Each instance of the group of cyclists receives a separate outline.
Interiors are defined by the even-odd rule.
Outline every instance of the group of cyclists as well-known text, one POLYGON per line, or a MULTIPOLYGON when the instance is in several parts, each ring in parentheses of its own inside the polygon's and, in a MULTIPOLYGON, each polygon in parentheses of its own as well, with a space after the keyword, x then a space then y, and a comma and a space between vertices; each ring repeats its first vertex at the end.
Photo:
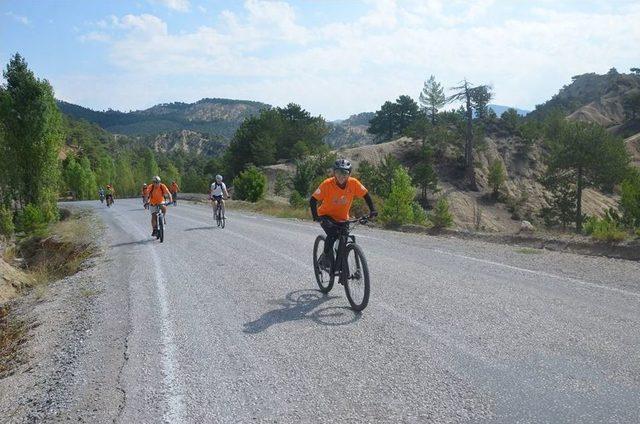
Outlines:
MULTIPOLYGON (((320 223, 327 236, 323 254, 320 260, 324 267, 329 267, 333 260, 332 247, 338 236, 338 230, 334 223, 349 220, 349 212, 354 198, 363 198, 370 211, 369 217, 373 218, 378 214, 366 187, 357 179, 351 176, 352 170, 352 163, 346 159, 339 159, 334 162, 332 176, 324 180, 313 193, 309 200, 309 204, 313 220, 320 223)), ((160 176, 154 176, 150 184, 143 184, 141 194, 144 207, 157 211, 159 207, 166 217, 167 211, 167 204, 177 205, 177 195, 180 190, 175 179, 169 187, 162 182, 160 176)), ((216 175, 209 191, 209 198, 214 208, 220 203, 223 217, 225 217, 225 199, 229 198, 229 193, 221 175, 216 175)), ((115 192, 112 185, 108 183, 106 190, 100 189, 100 198, 102 202, 105 198, 113 200, 115 192)), ((157 222, 156 213, 151 213, 152 237, 157 235, 157 222)))

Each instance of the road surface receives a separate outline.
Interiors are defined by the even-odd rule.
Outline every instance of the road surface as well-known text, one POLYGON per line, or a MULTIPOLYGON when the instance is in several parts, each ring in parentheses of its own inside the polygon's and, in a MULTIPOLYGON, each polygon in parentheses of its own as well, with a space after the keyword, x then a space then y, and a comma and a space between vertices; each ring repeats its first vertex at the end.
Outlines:
POLYGON ((361 315, 351 312, 341 285, 325 296, 317 291, 311 265, 312 244, 320 228, 312 223, 280 219, 238 211, 228 211, 227 229, 216 228, 209 207, 182 202, 169 209, 165 243, 161 244, 150 237, 149 215, 136 200, 118 200, 111 210, 94 202, 78 203, 94 209, 105 224, 109 273, 104 286, 105 310, 114 316, 111 335, 96 329, 88 343, 95 346, 121 341, 123 352, 88 371, 83 393, 97 384, 117 401, 114 409, 96 407, 97 421, 112 419, 119 423, 192 422, 506 422, 638 422, 640 415, 640 266, 634 262, 543 251, 537 253, 512 247, 438 237, 405 234, 360 227, 355 232, 368 260, 373 282, 369 307, 361 315))

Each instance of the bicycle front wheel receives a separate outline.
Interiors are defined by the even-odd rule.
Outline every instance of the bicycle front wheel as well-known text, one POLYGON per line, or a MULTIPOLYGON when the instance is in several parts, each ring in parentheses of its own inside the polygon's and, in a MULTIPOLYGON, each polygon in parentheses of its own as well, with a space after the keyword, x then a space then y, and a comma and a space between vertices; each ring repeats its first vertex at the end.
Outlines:
POLYGON ((320 290, 323 293, 328 293, 332 289, 334 282, 334 277, 331 272, 327 270, 322 268, 319 263, 319 258, 323 253, 325 240, 325 236, 319 235, 316 239, 314 244, 313 251, 313 264, 315 277, 320 290))
POLYGON ((158 219, 158 238, 162 244, 163 240, 164 242, 164 216, 159 216, 158 219))
POLYGON ((362 250, 358 245, 351 243, 346 247, 346 254, 345 269, 343 269, 341 278, 343 278, 346 295, 349 302, 353 310, 358 311, 362 311, 367 305, 369 300, 370 288, 369 272, 366 259, 362 250))

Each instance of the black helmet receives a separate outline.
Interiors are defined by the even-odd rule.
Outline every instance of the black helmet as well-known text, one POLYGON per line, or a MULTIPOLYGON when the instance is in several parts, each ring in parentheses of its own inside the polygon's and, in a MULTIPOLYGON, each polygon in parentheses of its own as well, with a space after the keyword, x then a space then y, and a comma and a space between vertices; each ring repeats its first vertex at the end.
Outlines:
POLYGON ((337 169, 344 170, 350 172, 351 172, 352 168, 351 162, 349 160, 345 159, 339 159, 337 160, 336 160, 333 166, 334 171, 335 170, 339 170, 337 169))

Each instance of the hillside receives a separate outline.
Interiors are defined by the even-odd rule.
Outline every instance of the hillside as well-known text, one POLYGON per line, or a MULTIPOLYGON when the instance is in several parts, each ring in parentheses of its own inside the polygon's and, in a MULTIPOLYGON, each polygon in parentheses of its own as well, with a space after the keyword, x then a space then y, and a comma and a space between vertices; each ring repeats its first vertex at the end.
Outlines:
POLYGON ((325 138, 326 143, 335 148, 346 146, 354 146, 370 144, 374 143, 374 137, 366 131, 369 126, 369 122, 375 114, 371 112, 364 112, 359 114, 353 115, 346 120, 329 122, 329 132, 325 138))
POLYGON ((62 112, 73 117, 95 123, 111 133, 122 134, 132 136, 155 135, 163 133, 188 130, 226 139, 231 138, 242 121, 246 118, 257 114, 262 110, 271 106, 259 102, 223 99, 203 99, 192 104, 177 102, 157 105, 148 109, 128 112, 123 112, 111 110, 103 111, 96 111, 61 101, 57 103, 62 112))
POLYGON ((626 120, 625 110, 623 104, 624 96, 633 92, 640 91, 640 75, 619 73, 614 68, 604 75, 590 73, 574 76, 571 83, 565 86, 548 101, 539 106, 531 113, 531 117, 542 117, 554 110, 559 110, 569 116, 569 118, 595 122, 608 128, 624 124, 626 120))

